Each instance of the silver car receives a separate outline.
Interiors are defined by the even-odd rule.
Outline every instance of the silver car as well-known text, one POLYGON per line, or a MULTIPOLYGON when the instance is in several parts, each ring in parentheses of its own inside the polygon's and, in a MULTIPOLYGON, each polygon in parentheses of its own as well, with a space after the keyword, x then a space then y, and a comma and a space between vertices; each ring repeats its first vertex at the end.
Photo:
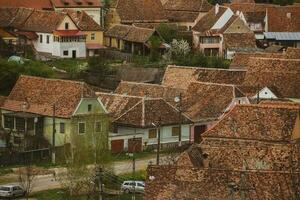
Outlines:
POLYGON ((25 196, 26 192, 21 186, 17 185, 2 185, 4 186, 0 186, 0 198, 12 198, 25 196))
POLYGON ((124 181, 121 186, 121 191, 127 193, 132 193, 134 192, 138 193, 142 193, 144 192, 145 184, 143 181, 124 181))

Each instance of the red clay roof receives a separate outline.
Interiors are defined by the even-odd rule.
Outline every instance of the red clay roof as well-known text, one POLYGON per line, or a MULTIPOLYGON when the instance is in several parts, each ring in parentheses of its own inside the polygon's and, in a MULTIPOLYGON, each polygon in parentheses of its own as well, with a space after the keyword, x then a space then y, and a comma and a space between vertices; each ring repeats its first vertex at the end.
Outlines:
POLYGON ((56 116, 58 117, 67 118, 71 117, 81 99, 87 97, 95 97, 94 91, 87 86, 84 82, 80 82, 65 80, 54 79, 50 79, 28 76, 21 75, 15 85, 11 92, 4 103, 2 107, 3 109, 17 112, 20 111, 38 114, 46 116, 53 116, 53 104, 57 105, 56 106, 56 116), (26 109, 22 108, 24 104, 28 105, 26 109))
POLYGON ((87 8, 97 8, 102 6, 100 0, 51 0, 52 3, 54 7, 59 8, 80 8, 78 7, 87 8))
POLYGON ((63 11, 68 13, 68 14, 75 23, 81 30, 88 31, 99 31, 104 29, 98 24, 84 11, 82 11, 80 12, 68 9, 66 9, 63 11))
POLYGON ((22 7, 27 8, 42 9, 53 10, 53 8, 50 0, 1 0, 0 3, 0 7, 17 7, 15 8, 22 7))
POLYGON ((117 12, 121 19, 122 24, 123 23, 127 23, 152 22, 166 22, 167 18, 164 10, 160 0, 118 0, 116 8, 117 12))
POLYGON ((169 0, 164 4, 164 8, 165 10, 174 11, 179 11, 198 12, 199 15, 199 12, 208 12, 213 6, 206 0, 189 0, 188 2, 185 0, 169 0))
POLYGON ((273 7, 267 8, 267 31, 270 32, 300 32, 300 6, 286 6, 284 7, 273 7))

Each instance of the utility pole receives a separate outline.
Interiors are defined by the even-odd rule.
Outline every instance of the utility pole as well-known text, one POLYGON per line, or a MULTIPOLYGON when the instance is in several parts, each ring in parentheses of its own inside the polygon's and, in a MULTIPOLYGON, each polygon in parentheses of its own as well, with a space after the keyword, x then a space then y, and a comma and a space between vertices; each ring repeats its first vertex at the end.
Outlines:
POLYGON ((159 123, 157 127, 158 138, 156 139, 158 140, 157 143, 157 153, 156 164, 159 165, 160 159, 160 146, 161 138, 160 129, 161 119, 159 119, 159 123))
POLYGON ((182 127, 182 95, 180 92, 179 99, 179 106, 178 104, 179 112, 179 138, 178 136, 179 141, 178 146, 180 147, 182 144, 182 129, 181 131, 182 127))
POLYGON ((55 146, 55 140, 56 128, 55 117, 56 107, 54 102, 53 107, 53 118, 52 116, 53 124, 53 128, 52 143, 52 164, 55 164, 56 162, 55 146))
POLYGON ((133 165, 132 164, 133 168, 132 166, 133 174, 133 180, 134 184, 133 187, 133 191, 132 200, 133 200, 137 199, 135 198, 136 194, 135 187, 136 189, 135 173, 135 167, 136 169, 135 163, 136 165, 135 160, 135 154, 134 156, 136 144, 135 141, 135 136, 133 139, 134 144, 133 147, 132 159, 133 165))

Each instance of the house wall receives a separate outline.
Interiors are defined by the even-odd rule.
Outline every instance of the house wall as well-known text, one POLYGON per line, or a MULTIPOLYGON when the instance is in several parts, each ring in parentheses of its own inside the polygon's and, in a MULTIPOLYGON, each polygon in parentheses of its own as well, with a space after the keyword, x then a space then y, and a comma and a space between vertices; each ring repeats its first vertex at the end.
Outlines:
POLYGON ((106 24, 107 28, 110 28, 114 26, 114 25, 121 24, 121 19, 116 10, 116 8, 110 8, 106 16, 106 24))
MULTIPOLYGON (((263 89, 259 91, 259 98, 262 99, 277 99, 277 96, 268 88, 267 87, 263 88, 263 89)), ((254 96, 250 98, 255 99, 257 98, 257 95, 254 96)))
MULTIPOLYGON (((149 128, 144 129, 120 126, 118 128, 118 133, 115 134, 123 137, 128 139, 128 135, 140 135, 142 136, 142 140, 143 144, 152 145, 156 145, 157 143, 157 138, 149 138, 149 128)), ((175 125, 173 126, 162 126, 160 130, 161 138, 161 144, 174 143, 178 142, 178 136, 172 136, 172 127, 175 127, 179 125, 175 125)), ((183 141, 188 142, 190 138, 190 125, 186 124, 185 124, 181 126, 182 140, 183 141)), ((126 140, 124 143, 124 147, 128 149, 128 143, 126 140)))
POLYGON ((84 42, 53 42, 53 51, 52 55, 55 56, 57 56, 63 58, 72 58, 72 51, 75 50, 76 52, 76 57, 81 58, 85 58, 86 56, 86 43, 84 42), (64 51, 68 51, 69 52, 67 56, 64 56, 63 53, 64 51))
MULTIPOLYGON (((94 21, 98 23, 100 26, 101 22, 101 8, 67 8, 70 9, 77 11, 85 11, 90 17, 94 19, 94 21)), ((65 9, 66 8, 55 8, 56 11, 61 11, 65 9)))
POLYGON ((103 36, 103 31, 84 31, 84 32, 86 35, 86 44, 98 44, 102 45, 104 44, 103 39, 104 41, 103 36), (91 35, 94 34, 95 34, 95 39, 93 40, 91 39, 91 35))
POLYGON ((250 29, 241 19, 237 18, 227 29, 224 33, 251 33, 252 31, 250 29))
POLYGON ((124 48, 124 41, 120 39, 120 44, 119 48, 118 47, 118 40, 117 38, 109 37, 105 37, 105 45, 109 47, 116 48, 118 48, 116 49, 123 50, 124 48))
POLYGON ((39 37, 38 39, 33 41, 33 44, 35 48, 38 52, 51 53, 52 55, 53 51, 53 42, 54 44, 53 39, 53 34, 51 33, 46 33, 36 32, 36 33, 39 37), (49 43, 47 43, 47 36, 49 36, 49 43), (40 41, 40 37, 42 37, 42 44, 40 41))

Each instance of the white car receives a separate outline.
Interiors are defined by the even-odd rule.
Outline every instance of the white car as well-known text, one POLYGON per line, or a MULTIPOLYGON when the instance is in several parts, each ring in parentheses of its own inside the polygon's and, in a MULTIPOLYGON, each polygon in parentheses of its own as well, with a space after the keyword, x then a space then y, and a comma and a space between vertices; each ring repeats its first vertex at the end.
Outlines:
POLYGON ((131 193, 135 192, 138 193, 142 193, 144 192, 145 184, 143 181, 135 181, 129 180, 131 181, 124 181, 121 186, 121 191, 127 193, 131 193))
POLYGON ((2 185, 4 186, 0 186, 0 198, 12 198, 25 196, 26 192, 21 186, 17 185, 2 185))

